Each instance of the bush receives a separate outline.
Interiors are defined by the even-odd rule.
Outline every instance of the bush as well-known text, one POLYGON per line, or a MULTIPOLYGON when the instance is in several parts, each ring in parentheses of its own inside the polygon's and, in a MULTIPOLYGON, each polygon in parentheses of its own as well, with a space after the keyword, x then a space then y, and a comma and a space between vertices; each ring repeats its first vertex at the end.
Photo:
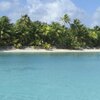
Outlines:
POLYGON ((22 48, 22 44, 20 43, 16 44, 14 44, 14 46, 15 48, 20 49, 22 48))
POLYGON ((46 42, 47 43, 45 43, 42 45, 44 49, 50 49, 51 47, 51 45, 46 42))

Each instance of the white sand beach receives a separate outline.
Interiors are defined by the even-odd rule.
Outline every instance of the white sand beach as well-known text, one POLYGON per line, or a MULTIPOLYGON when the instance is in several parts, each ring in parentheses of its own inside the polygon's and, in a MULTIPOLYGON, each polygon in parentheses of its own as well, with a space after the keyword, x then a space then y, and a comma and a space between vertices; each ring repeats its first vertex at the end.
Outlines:
POLYGON ((2 52, 6 52, 11 53, 9 52, 14 53, 22 53, 20 52, 24 53, 22 52, 31 53, 68 53, 66 52, 70 53, 68 52, 74 52, 78 53, 79 52, 84 52, 82 53, 86 52, 90 53, 89 52, 91 53, 92 52, 100 52, 100 49, 89 49, 77 50, 63 49, 49 49, 51 50, 43 49, 38 49, 30 48, 26 48, 24 49, 10 49, 4 50, 0 50, 1 54, 2 52))

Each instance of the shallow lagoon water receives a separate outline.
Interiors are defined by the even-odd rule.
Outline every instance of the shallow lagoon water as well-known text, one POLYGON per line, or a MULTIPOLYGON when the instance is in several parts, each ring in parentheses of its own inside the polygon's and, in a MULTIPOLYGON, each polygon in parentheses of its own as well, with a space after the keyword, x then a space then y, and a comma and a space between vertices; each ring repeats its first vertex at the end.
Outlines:
POLYGON ((42 54, 35 53, 37 54, 31 53, 0 53, 0 100, 100 100, 100 53, 64 53, 60 54, 57 53, 51 54, 52 53, 42 54))

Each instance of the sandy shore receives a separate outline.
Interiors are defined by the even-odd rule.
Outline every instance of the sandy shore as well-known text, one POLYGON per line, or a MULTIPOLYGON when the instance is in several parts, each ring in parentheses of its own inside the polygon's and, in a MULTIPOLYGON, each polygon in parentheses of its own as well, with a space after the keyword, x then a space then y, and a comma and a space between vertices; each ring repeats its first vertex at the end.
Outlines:
POLYGON ((24 53, 22 52, 31 53, 65 53, 74 52, 78 53, 79 52, 84 52, 82 53, 87 52, 91 52, 89 53, 94 52, 100 52, 100 49, 90 49, 76 50, 62 49, 53 49, 49 50, 43 49, 37 49, 28 48, 24 49, 12 49, 4 50, 0 50, 1 54, 2 52, 6 52, 11 53, 9 52, 14 53, 22 53, 20 52, 24 53))

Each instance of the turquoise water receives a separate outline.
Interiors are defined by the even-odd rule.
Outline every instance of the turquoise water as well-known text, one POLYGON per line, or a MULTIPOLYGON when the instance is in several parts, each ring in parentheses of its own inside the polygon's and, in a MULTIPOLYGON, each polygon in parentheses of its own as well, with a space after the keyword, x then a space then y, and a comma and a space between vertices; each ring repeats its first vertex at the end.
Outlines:
POLYGON ((91 54, 85 53, 81 53, 83 54, 77 53, 72 53, 66 54, 68 53, 62 54, 23 54, 25 53, 19 54, 9 54, 11 53, 1 54, 0 52, 0 100, 100 100, 100 53, 89 53, 91 54))

